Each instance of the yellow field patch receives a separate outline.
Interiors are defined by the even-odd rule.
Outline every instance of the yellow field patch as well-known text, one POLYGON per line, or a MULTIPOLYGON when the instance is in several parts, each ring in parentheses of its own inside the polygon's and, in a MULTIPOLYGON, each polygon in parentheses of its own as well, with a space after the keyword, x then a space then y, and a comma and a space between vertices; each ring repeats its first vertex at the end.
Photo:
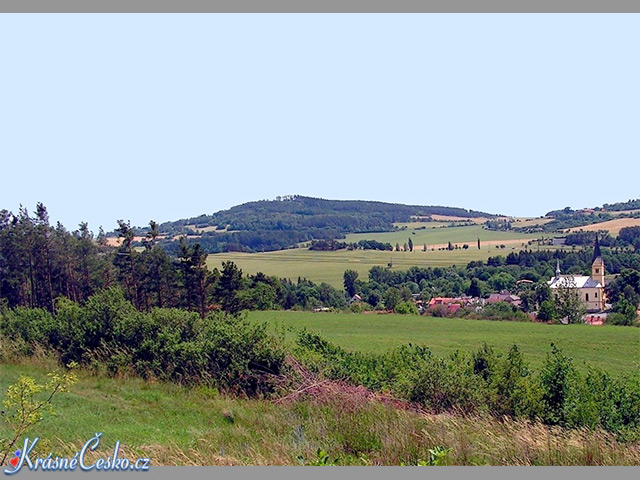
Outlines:
POLYGON ((619 218, 616 219, 580 227, 576 227, 566 230, 566 232, 589 231, 607 230, 611 235, 616 236, 622 228, 636 226, 640 226, 640 218, 619 218))
MULTIPOLYGON (((113 246, 115 247, 120 246, 122 239, 121 237, 107 237, 106 241, 109 246, 113 246)), ((139 236, 135 236, 133 239, 134 242, 141 242, 147 237, 139 236)), ((157 239, 162 239, 167 238, 164 236, 158 236, 157 239)))
POLYGON ((554 220, 553 218, 516 218, 513 224, 513 226, 518 228, 538 226, 546 224, 554 220))
POLYGON ((432 214, 431 217, 433 220, 445 222, 458 221, 468 221, 472 222, 476 224, 484 224, 489 218, 483 217, 477 217, 473 218, 471 217, 449 216, 434 214, 432 214))
MULTIPOLYGON (((452 226, 451 222, 435 221, 431 221, 429 222, 398 222, 393 224, 394 227, 401 228, 405 227, 409 230, 424 229, 444 228, 452 226)), ((453 225, 458 227, 461 222, 455 222, 453 225)))

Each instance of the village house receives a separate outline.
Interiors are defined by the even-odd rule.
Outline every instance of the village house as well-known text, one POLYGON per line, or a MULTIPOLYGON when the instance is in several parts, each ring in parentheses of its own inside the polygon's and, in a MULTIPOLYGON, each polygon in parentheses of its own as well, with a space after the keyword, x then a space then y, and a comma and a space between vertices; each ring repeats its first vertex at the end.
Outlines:
POLYGON ((605 310, 605 266, 601 254, 598 239, 596 239, 592 264, 592 276, 570 275, 565 275, 561 274, 559 261, 558 260, 555 276, 547 282, 553 294, 557 296, 559 289, 564 288, 574 288, 578 289, 580 298, 584 304, 588 312, 599 312, 605 310))
POLYGON ((522 300, 519 296, 512 294, 507 290, 503 290, 499 293, 492 293, 486 301, 486 303, 491 304, 499 302, 505 302, 513 305, 518 308, 520 308, 522 304, 522 300))
POLYGON ((448 315, 455 314, 460 308, 476 306, 482 300, 469 296, 464 296, 460 297, 433 297, 429 302, 426 310, 430 311, 439 310, 448 315))

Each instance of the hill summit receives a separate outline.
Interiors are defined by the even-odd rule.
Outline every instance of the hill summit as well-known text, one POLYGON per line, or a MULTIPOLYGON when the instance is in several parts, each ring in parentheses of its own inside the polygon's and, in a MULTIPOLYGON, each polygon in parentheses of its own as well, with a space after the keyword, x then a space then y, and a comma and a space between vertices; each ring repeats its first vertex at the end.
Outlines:
MULTIPOLYGON (((172 237, 179 235, 197 236, 199 242, 207 252, 214 253, 226 251, 245 251, 250 252, 278 250, 294 246, 298 243, 315 239, 331 239, 342 238, 349 233, 361 233, 391 231, 395 222, 407 222, 416 217, 428 220, 431 215, 443 215, 467 218, 496 216, 483 212, 456 207, 407 205, 372 201, 350 200, 331 200, 295 195, 290 195, 271 200, 264 200, 245 203, 213 214, 163 223, 160 227, 162 234, 172 237)), ((139 229, 142 234, 146 229, 139 229)))

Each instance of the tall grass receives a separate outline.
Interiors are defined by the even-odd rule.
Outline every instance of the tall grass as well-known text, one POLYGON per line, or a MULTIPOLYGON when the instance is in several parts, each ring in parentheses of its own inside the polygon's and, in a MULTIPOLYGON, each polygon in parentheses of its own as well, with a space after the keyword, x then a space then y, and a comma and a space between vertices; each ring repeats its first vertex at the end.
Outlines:
MULTIPOLYGON (((137 378, 110 378, 81 369, 78 373, 79 381, 69 394, 56 405, 57 416, 44 419, 35 432, 55 455, 73 455, 96 431, 103 432, 100 448, 93 455, 106 455, 118 439, 122 442, 122 457, 149 456, 153 465, 289 465, 312 464, 318 460, 318 450, 323 450, 339 465, 415 465, 429 458, 429 450, 438 446, 452 450, 442 460, 446 465, 640 465, 640 443, 619 443, 614 436, 600 430, 570 429, 546 426, 539 423, 475 415, 431 414, 384 404, 374 397, 354 396, 348 391, 329 396, 302 395, 289 402, 261 399, 236 398, 204 387, 190 387, 147 381, 137 378)), ((42 379, 55 363, 45 357, 35 357, 2 364, 0 368, 0 392, 22 373, 42 379)))

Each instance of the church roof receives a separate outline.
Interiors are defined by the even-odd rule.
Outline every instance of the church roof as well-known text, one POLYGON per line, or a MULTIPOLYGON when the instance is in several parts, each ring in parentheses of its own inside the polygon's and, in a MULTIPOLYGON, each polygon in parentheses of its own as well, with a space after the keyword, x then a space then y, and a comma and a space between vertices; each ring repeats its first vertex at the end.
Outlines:
POLYGON ((553 278, 547 282, 551 288, 559 288, 574 287, 574 283, 576 288, 598 288, 603 286, 600 283, 589 276, 567 275, 561 275, 553 278), (570 282, 572 278, 573 282, 570 282))

